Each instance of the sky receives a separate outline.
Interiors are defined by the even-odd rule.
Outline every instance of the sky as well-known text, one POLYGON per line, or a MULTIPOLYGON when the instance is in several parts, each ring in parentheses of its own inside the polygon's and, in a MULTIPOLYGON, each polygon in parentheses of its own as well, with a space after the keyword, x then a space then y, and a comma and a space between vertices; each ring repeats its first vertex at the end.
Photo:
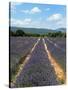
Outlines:
POLYGON ((66 6, 64 5, 58 5, 52 4, 54 5, 50 4, 43 4, 29 3, 15 2, 11 2, 10 5, 10 22, 11 26, 21 27, 32 28, 46 28, 50 29, 65 28, 66 26, 66 6))

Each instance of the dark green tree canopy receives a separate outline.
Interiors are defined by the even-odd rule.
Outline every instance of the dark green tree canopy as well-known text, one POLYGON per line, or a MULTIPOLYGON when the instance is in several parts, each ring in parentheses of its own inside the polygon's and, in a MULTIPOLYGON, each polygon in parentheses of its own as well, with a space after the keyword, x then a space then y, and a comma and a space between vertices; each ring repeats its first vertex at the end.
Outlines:
POLYGON ((26 33, 22 30, 17 30, 16 33, 17 36, 24 36, 25 34, 26 33))

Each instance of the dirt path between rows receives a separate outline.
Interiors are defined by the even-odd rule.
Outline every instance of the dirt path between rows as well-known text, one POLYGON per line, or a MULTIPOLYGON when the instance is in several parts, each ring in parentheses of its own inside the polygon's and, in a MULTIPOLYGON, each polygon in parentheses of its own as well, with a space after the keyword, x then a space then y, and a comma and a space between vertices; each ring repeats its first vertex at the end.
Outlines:
POLYGON ((48 55, 49 61, 50 61, 52 66, 53 66, 55 73, 57 77, 57 80, 59 80, 61 84, 65 83, 66 82, 65 79, 65 75, 63 70, 60 65, 57 61, 52 55, 48 49, 48 48, 46 44, 44 38, 43 40, 44 46, 46 51, 48 55))

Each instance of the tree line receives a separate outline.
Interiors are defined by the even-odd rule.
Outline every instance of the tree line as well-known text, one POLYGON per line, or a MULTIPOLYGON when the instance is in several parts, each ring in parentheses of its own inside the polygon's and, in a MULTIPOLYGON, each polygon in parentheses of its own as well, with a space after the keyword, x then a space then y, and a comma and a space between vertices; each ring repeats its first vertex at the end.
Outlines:
POLYGON ((15 31, 9 30, 9 31, 10 36, 23 36, 21 37, 26 36, 31 37, 29 36, 38 37, 46 37, 44 36, 53 37, 66 37, 66 33, 64 32, 59 31, 57 32, 50 32, 43 34, 36 34, 30 33, 26 33, 22 30, 19 30, 19 29, 15 31))
POLYGON ((26 33, 22 30, 16 30, 16 32, 11 30, 9 30, 10 37, 11 36, 23 36, 21 37, 25 36, 29 36, 30 37, 31 36, 36 37, 40 37, 42 35, 38 34, 28 33, 26 33))
POLYGON ((60 31, 56 32, 50 32, 46 34, 46 36, 51 37, 66 37, 66 32, 63 32, 60 31))

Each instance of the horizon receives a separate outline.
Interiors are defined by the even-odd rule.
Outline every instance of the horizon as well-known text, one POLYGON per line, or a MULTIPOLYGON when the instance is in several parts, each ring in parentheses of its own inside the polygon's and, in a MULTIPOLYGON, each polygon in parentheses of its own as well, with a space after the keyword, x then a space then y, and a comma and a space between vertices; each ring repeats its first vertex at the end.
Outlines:
POLYGON ((53 29, 49 28, 45 28, 35 27, 24 27, 12 26, 8 26, 10 27, 21 28, 25 28, 30 29, 28 28, 39 29, 46 29, 51 30, 62 29, 60 28, 65 29, 66 29, 66 27, 62 27, 53 29))
POLYGON ((16 3, 18 2, 14 3, 16 2, 11 2, 10 5, 10 12, 11 16, 10 14, 11 17, 9 17, 10 21, 11 27, 15 27, 28 28, 37 28, 42 29, 40 28, 45 29, 53 29, 54 30, 58 28, 66 28, 66 6, 64 5, 57 5, 53 4, 55 5, 51 4, 43 4, 29 3, 22 3, 20 2, 16 3))

